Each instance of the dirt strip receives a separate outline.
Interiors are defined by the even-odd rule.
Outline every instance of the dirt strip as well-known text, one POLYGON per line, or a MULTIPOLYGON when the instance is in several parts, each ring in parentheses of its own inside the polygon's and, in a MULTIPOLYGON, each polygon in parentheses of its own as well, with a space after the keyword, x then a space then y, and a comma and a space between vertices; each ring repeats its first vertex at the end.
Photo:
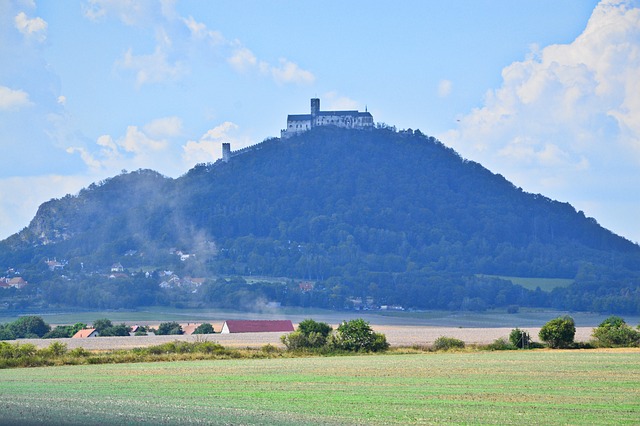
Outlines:
MULTIPOLYGON (((32 343, 40 348, 46 347, 55 341, 65 343, 69 349, 80 347, 90 350, 103 350, 126 349, 151 346, 174 341, 207 341, 216 342, 226 347, 242 348, 247 347, 260 347, 267 344, 271 344, 281 347, 280 336, 286 333, 240 333, 238 334, 223 334, 166 336, 99 337, 95 338, 73 339, 19 339, 19 343, 32 343)), ((440 336, 453 337, 462 340, 468 344, 488 344, 501 337, 507 338, 513 328, 475 328, 379 325, 372 324, 374 330, 385 334, 390 345, 396 347, 401 346, 430 345, 440 336)), ((591 337, 593 327, 577 327, 575 341, 588 341, 591 337)), ((533 340, 537 340, 538 333, 541 328, 521 328, 529 333, 533 340)))

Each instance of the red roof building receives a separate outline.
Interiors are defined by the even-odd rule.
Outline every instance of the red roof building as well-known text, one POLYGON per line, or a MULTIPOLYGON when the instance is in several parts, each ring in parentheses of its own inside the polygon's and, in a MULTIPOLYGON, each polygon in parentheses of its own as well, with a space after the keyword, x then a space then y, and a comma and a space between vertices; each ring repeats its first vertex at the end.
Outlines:
POLYGON ((78 331, 77 333, 72 336, 72 338, 81 338, 98 337, 99 335, 95 328, 86 328, 88 329, 83 329, 78 331))
POLYGON ((270 332, 293 332, 294 328, 292 322, 289 320, 228 320, 223 323, 221 334, 236 333, 247 333, 270 332))

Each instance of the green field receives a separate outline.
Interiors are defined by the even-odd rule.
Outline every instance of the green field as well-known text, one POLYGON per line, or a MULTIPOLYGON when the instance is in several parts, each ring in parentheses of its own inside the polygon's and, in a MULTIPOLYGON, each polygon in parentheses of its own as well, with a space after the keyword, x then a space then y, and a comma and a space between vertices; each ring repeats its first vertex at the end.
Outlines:
POLYGON ((570 286, 574 281, 573 279, 555 278, 539 278, 517 277, 503 276, 483 275, 485 276, 499 278, 510 281, 515 285, 519 285, 527 289, 534 290, 539 287, 543 291, 551 291, 556 288, 570 286))
POLYGON ((2 424, 366 424, 638 424, 640 417, 640 352, 636 351, 533 351, 479 352, 282 359, 212 361, 74 366, 0 370, 0 406, 2 424))

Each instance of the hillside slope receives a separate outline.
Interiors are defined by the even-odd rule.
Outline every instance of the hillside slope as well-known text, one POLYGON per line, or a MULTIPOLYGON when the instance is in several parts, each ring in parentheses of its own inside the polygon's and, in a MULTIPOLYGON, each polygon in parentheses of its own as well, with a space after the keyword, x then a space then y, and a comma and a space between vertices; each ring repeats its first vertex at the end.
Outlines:
MULTIPOLYGON (((247 286, 211 282, 209 292, 201 291, 199 302, 234 305, 240 296, 224 299, 220 294, 237 293, 239 288, 258 297, 293 304, 343 307, 346 301, 374 299, 374 304, 400 304, 404 306, 450 308, 502 306, 510 303, 610 310, 624 302, 626 311, 640 308, 638 273, 640 269, 640 247, 608 231, 570 205, 525 192, 476 163, 465 160, 435 139, 413 131, 394 132, 388 129, 357 131, 325 127, 283 141, 272 138, 232 157, 230 161, 199 165, 178 179, 169 179, 149 170, 120 175, 68 197, 43 204, 28 228, 0 243, 0 266, 19 267, 27 272, 42 270, 44 258, 66 259, 68 272, 99 271, 118 261, 131 271, 173 269, 192 276, 249 275, 276 276, 315 282, 313 291, 300 294, 295 285, 285 291, 272 286, 247 286), (576 278, 576 284, 551 296, 525 290, 498 279, 480 278, 478 274, 532 277, 576 278), (179 261, 174 252, 194 254, 189 261, 179 261), (594 306, 595 294, 600 294, 599 305, 594 306), (580 305, 569 304, 583 298, 580 305)), ((162 295, 150 287, 147 294, 152 303, 169 303, 178 294, 162 295)), ((52 280, 45 272, 38 280, 52 280)))

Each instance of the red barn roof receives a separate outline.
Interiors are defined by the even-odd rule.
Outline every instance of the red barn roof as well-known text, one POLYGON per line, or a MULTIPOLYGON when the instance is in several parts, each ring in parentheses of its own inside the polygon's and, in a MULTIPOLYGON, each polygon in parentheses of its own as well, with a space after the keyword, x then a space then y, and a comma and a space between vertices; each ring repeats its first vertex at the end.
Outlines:
POLYGON ((221 333, 237 333, 260 332, 290 332, 294 331, 293 323, 289 320, 228 320, 224 322, 221 333))
POLYGON ((98 333, 95 328, 88 328, 86 329, 82 329, 80 330, 71 337, 73 338, 80 338, 97 337, 98 333))

